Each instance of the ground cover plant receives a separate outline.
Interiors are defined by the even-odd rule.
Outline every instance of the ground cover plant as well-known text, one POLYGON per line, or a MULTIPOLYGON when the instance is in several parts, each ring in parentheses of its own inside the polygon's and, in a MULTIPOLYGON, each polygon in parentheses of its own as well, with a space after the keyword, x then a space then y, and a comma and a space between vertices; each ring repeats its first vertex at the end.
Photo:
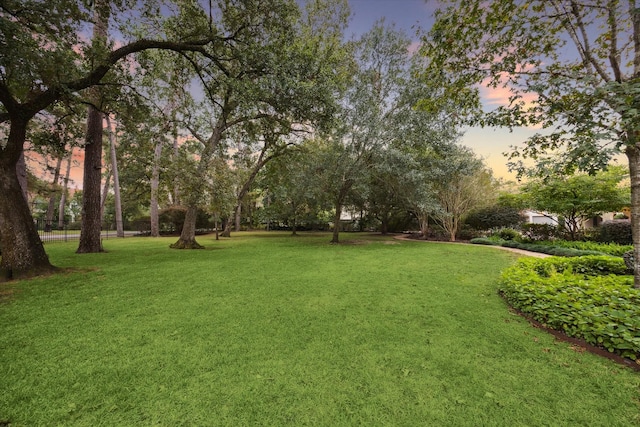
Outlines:
POLYGON ((551 246, 568 248, 586 251, 592 251, 610 255, 622 257, 624 253, 633 249, 633 245, 623 245, 611 242, 612 243, 607 243, 588 241, 576 241, 556 240, 554 241, 547 241, 539 242, 539 244, 551 246))
POLYGON ((46 245, 54 265, 69 269, 65 274, 2 285, 0 309, 0 423, 13 426, 258 425, 437 425, 478 426, 592 425, 625 426, 639 423, 640 374, 557 340, 511 312, 496 291, 500 271, 514 263, 514 254, 479 246, 396 240, 379 236, 345 235, 343 245, 328 245, 328 234, 307 234, 296 239, 280 233, 236 234, 230 239, 200 238, 207 250, 177 251, 167 248, 174 238, 130 238, 103 242, 108 253, 76 255, 74 242, 46 245))
POLYGON ((625 275, 626 267, 622 259, 606 256, 587 256, 576 258, 522 259, 515 265, 505 270, 502 275, 500 290, 510 304, 515 308, 554 329, 560 330, 571 336, 582 338, 592 345, 602 347, 610 352, 635 360, 640 357, 640 290, 633 288, 633 276, 625 275))
POLYGON ((474 244, 502 246, 526 250, 534 252, 544 253, 557 256, 572 257, 594 255, 609 255, 622 257, 624 253, 632 249, 632 245, 622 245, 614 243, 587 242, 558 240, 533 242, 523 241, 516 239, 503 239, 497 234, 493 236, 476 238, 469 241, 474 244))

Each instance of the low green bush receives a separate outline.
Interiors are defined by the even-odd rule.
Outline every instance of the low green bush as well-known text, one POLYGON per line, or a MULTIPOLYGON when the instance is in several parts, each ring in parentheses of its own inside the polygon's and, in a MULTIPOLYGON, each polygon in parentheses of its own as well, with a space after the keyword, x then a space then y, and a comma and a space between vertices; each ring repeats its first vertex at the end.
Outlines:
POLYGON ((555 240, 553 241, 546 241, 538 242, 537 244, 549 246, 562 247, 586 251, 592 251, 621 257, 624 253, 633 249, 632 245, 623 245, 615 243, 609 243, 586 241, 575 241, 555 240))
POLYGON ((485 245, 491 245, 500 246, 502 243, 502 241, 494 239, 484 237, 480 237, 478 238, 474 238, 470 240, 470 243, 474 244, 485 245))
POLYGON ((505 241, 502 246, 520 249, 535 252, 543 253, 556 256, 569 257, 592 255, 605 255, 603 252, 587 250, 582 250, 570 248, 545 245, 534 243, 527 243, 512 241, 505 241))
POLYGON ((500 227, 517 227, 526 221, 526 219, 521 213, 521 211, 518 207, 494 205, 476 210, 470 213, 465 219, 465 223, 477 230, 487 230, 500 227))
POLYGON ((627 245, 632 244, 632 237, 631 224, 630 220, 612 220, 603 222, 599 228, 599 233, 598 240, 602 242, 611 242, 623 245, 627 245))
POLYGON ((534 264, 534 269, 536 273, 543 277, 548 277, 553 273, 569 272, 575 274, 583 275, 585 277, 614 274, 615 275, 626 275, 626 266, 623 259, 618 257, 592 255, 592 256, 571 257, 571 258, 554 257, 537 260, 534 264))
POLYGON ((521 235, 517 230, 510 228, 504 228, 500 230, 499 230, 497 234, 503 240, 509 241, 513 240, 517 240, 521 239, 521 235))
POLYGON ((550 240, 558 236, 561 232, 557 226, 550 224, 539 224, 529 223, 522 225, 522 235, 523 239, 533 242, 544 241, 550 240))
POLYGON ((640 357, 640 290, 633 288, 633 276, 614 274, 624 269, 624 262, 619 258, 595 256, 575 259, 565 259, 551 258, 543 259, 523 258, 502 273, 499 288, 501 294, 511 306, 549 327, 563 331, 570 336, 581 338, 590 344, 604 348, 611 352, 636 360, 640 357))

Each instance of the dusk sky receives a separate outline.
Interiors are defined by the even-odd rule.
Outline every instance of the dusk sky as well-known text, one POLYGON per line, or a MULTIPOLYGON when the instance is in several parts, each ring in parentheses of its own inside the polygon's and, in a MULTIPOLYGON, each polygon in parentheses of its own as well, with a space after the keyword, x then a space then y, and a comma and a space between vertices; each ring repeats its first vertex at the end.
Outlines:
MULTIPOLYGON (((438 7, 438 1, 432 0, 348 0, 352 11, 352 15, 347 35, 359 35, 367 31, 379 19, 384 18, 386 23, 394 23, 397 28, 405 30, 407 35, 419 42, 412 27, 417 25, 424 29, 429 29, 433 21, 433 13, 438 7)), ((510 133, 508 129, 478 128, 471 128, 466 130, 461 143, 473 149, 493 170, 496 177, 501 177, 507 180, 515 180, 515 174, 509 173, 506 164, 506 157, 501 154, 509 150, 510 145, 519 145, 529 137, 536 133, 537 129, 515 129, 510 133)), ((506 91, 492 90, 483 88, 481 91, 483 102, 486 108, 494 108, 506 100, 506 91)))

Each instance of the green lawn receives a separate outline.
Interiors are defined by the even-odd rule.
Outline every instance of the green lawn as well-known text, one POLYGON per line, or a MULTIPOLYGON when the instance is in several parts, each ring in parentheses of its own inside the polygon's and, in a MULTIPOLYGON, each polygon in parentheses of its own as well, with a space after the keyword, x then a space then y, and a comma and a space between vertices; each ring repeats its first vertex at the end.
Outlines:
POLYGON ((513 263, 514 255, 490 247, 403 241, 350 234, 341 235, 349 244, 329 245, 329 235, 315 234, 297 238, 278 233, 236 234, 232 239, 216 241, 208 236, 198 238, 208 249, 200 251, 178 251, 167 248, 175 239, 130 238, 103 242, 108 254, 75 255, 77 242, 46 244, 53 264, 76 270, 53 277, 0 285, 0 426, 219 426, 353 426, 631 426, 640 424, 640 374, 560 342, 512 314, 496 292, 499 271, 513 263))

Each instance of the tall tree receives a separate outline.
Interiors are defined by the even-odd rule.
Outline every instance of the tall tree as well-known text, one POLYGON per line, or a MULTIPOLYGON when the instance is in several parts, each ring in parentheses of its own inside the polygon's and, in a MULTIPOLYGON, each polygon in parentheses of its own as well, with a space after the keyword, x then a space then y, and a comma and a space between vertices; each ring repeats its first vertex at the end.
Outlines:
POLYGON ((66 159, 66 171, 63 176, 62 183, 62 188, 61 195, 58 208, 58 229, 63 229, 65 222, 65 218, 66 202, 68 191, 68 187, 70 179, 70 175, 72 162, 73 152, 73 146, 66 159))
POLYGON ((344 96, 343 107, 340 117, 340 123, 334 135, 326 140, 327 146, 323 152, 324 158, 324 188, 331 197, 334 208, 334 230, 331 243, 339 243, 340 220, 343 209, 355 186, 364 186, 371 169, 374 154, 390 143, 394 135, 390 126, 397 107, 399 91, 408 78, 409 62, 409 40, 405 34, 380 22, 353 44, 354 52, 353 77, 344 96))
POLYGON ((107 126, 107 130, 109 137, 109 145, 111 168, 113 179, 114 200, 115 206, 115 219, 116 223, 117 237, 124 237, 124 234, 122 208, 118 167, 116 152, 116 135, 117 129, 113 128, 109 115, 107 114, 105 118, 107 126))
MULTIPOLYGON (((96 85, 88 89, 87 126, 84 150, 82 223, 77 253, 83 253, 102 252, 101 225, 102 225, 101 204, 103 123, 103 99, 100 88, 96 85)), ((93 5, 93 35, 91 45, 91 49, 97 52, 106 51, 108 40, 108 27, 111 11, 108 0, 96 0, 93 5)), ((96 56, 95 61, 100 57, 96 56)))
MULTIPOLYGON (((465 107, 459 113, 472 113, 468 123, 503 126, 537 126, 545 129, 512 152, 513 167, 521 167, 518 158, 548 160, 547 153, 561 151, 563 161, 556 166, 558 170, 570 172, 576 168, 592 172, 605 166, 612 154, 623 152, 628 160, 631 178, 633 236, 635 260, 640 260, 640 10, 635 1, 603 0, 584 1, 574 0, 537 0, 532 1, 498 0, 489 3, 479 0, 449 1, 450 6, 437 12, 435 25, 423 39, 422 53, 427 60, 424 80, 442 88, 443 99, 456 99, 465 107), (486 113, 481 110, 478 85, 506 89, 510 95, 502 106, 486 113)), ((635 285, 640 288, 640 270, 636 263, 635 285)), ((423 107, 432 108, 436 103, 431 100, 423 103, 423 107)))

